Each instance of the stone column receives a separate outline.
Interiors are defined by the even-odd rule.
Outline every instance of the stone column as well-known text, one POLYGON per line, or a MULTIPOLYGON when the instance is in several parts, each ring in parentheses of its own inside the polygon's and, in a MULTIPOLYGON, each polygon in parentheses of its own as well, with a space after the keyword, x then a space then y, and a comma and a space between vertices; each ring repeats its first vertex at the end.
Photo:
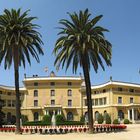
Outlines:
POLYGON ((135 120, 138 120, 138 110, 136 108, 135 113, 135 120))
POLYGON ((60 109, 59 112, 60 116, 62 113, 60 109))
POLYGON ((130 120, 130 110, 128 108, 128 120, 130 120))
POLYGON ((132 122, 134 123, 135 116, 133 115, 135 115, 134 112, 134 108, 132 108, 132 122))
POLYGON ((46 110, 46 115, 49 115, 49 110, 46 110))

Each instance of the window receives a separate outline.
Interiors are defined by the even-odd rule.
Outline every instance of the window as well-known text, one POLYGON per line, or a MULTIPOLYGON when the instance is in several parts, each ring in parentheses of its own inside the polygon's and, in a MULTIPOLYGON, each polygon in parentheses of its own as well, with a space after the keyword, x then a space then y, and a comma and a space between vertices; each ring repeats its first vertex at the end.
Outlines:
POLYGON ((72 90, 68 90, 67 94, 68 96, 72 96, 72 90))
POLYGON ((34 97, 38 97, 38 90, 34 90, 34 97))
POLYGON ((72 84, 72 82, 68 82, 68 86, 71 86, 72 84))
POLYGON ((9 92, 6 94, 10 96, 11 94, 11 92, 9 92))
POLYGON ((99 113, 97 110, 95 113, 95 121, 99 120, 98 119, 99 113))
POLYGON ((103 105, 103 99, 101 97, 99 100, 99 105, 103 105))
POLYGON ((106 89, 103 89, 103 93, 107 92, 106 91, 106 89))
POLYGON ((3 107, 7 106, 6 105, 6 100, 3 100, 3 107))
POLYGON ((130 103, 133 103, 133 97, 130 97, 130 103))
POLYGON ((16 105, 16 101, 14 100, 12 100, 12 107, 15 107, 16 105))
POLYGON ((51 100, 51 105, 55 105, 55 100, 51 100))
POLYGON ((122 91, 123 89, 120 87, 118 87, 118 91, 122 91))
POLYGON ((34 86, 38 86, 38 82, 34 82, 34 86))
POLYGON ((73 113, 72 112, 68 112, 67 115, 67 120, 69 121, 73 121, 74 117, 73 119, 73 113))
POLYGON ((39 114, 40 113, 36 112, 34 114, 34 121, 38 121, 39 119, 39 114))
POLYGON ((98 104, 98 99, 95 99, 95 106, 99 105, 98 104))
POLYGON ((118 97, 118 104, 122 104, 122 97, 118 97))
POLYGON ((51 96, 55 96, 55 90, 51 90, 50 95, 51 96))
POLYGON ((55 82, 51 82, 50 84, 51 86, 55 86, 55 82))
POLYGON ((134 92, 134 89, 129 89, 129 92, 134 92))
POLYGON ((34 100, 34 105, 35 107, 38 106, 38 100, 34 100))
POLYGON ((72 100, 68 100, 68 106, 70 106, 71 108, 72 104, 72 100))
POLYGON ((118 117, 120 120, 124 119, 124 114, 122 110, 119 110, 118 113, 118 117))
POLYGON ((2 91, 0 91, 0 94, 2 94, 2 91))
POLYGON ((7 100, 7 106, 10 107, 11 107, 11 100, 7 100))

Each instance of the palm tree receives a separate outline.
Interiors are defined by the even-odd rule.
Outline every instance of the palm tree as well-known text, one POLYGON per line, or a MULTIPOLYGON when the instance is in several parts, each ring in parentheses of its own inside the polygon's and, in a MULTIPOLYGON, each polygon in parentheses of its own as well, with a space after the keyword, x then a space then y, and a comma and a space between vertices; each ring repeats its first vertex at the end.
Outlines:
POLYGON ((104 71, 104 66, 102 60, 103 59, 108 66, 111 66, 112 45, 106 40, 103 32, 108 32, 108 30, 100 26, 96 26, 96 23, 102 18, 102 14, 92 19, 90 19, 91 14, 89 12, 87 8, 85 11, 80 11, 78 15, 75 11, 73 14, 68 13, 70 17, 71 20, 61 19, 59 23, 60 23, 61 27, 60 28, 59 27, 60 31, 58 34, 60 36, 56 42, 53 52, 56 56, 56 58, 54 64, 56 66, 62 66, 62 68, 66 65, 66 70, 68 69, 71 63, 72 63, 73 73, 76 73, 79 64, 81 68, 82 67, 85 80, 86 90, 87 101, 88 111, 88 116, 90 133, 94 132, 93 131, 93 116, 92 107, 91 90, 90 73, 89 75, 91 65, 92 65, 96 73, 98 69, 98 65, 100 65, 104 71))
POLYGON ((39 54, 43 55, 43 51, 41 47, 42 42, 40 33, 35 30, 40 26, 32 23, 32 21, 37 18, 35 17, 29 17, 28 14, 29 10, 22 13, 21 14, 21 9, 16 10, 14 9, 10 9, 12 10, 5 9, 3 15, 0 15, 0 65, 4 60, 4 68, 6 69, 11 67, 13 61, 14 67, 15 84, 16 100, 16 133, 19 134, 20 132, 20 119, 21 115, 20 110, 20 102, 19 83, 19 68, 22 64, 23 65, 25 69, 25 62, 27 58, 27 62, 31 65, 30 56, 34 57, 38 63, 39 59, 38 54, 39 54))

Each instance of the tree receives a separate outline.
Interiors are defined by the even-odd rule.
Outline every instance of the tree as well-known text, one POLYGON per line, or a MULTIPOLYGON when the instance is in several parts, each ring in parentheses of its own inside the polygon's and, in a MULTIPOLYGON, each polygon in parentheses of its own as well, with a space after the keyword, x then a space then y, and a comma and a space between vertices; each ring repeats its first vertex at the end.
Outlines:
POLYGON ((102 14, 92 19, 90 19, 91 14, 89 12, 87 8, 85 11, 80 11, 79 14, 75 13, 75 12, 71 14, 69 13, 68 13, 70 17, 70 21, 66 19, 61 19, 59 23, 61 24, 60 31, 58 34, 60 36, 56 42, 55 46, 53 51, 56 56, 55 63, 54 61, 55 66, 59 67, 62 66, 62 69, 66 63, 66 70, 68 69, 71 63, 72 63, 73 73, 76 73, 78 66, 82 67, 85 80, 86 92, 87 99, 88 113, 89 127, 91 134, 93 131, 93 114, 92 110, 91 89, 90 74, 90 69, 91 65, 92 65, 96 73, 98 69, 99 64, 101 66, 104 71, 104 65, 102 61, 103 58, 105 62, 108 66, 112 66, 111 65, 112 46, 110 42, 105 39, 104 32, 108 32, 108 30, 100 26, 96 26, 96 23, 102 18, 102 14))
POLYGON ((3 104, 3 100, 0 99, 0 129, 4 123, 5 114, 4 113, 2 110, 3 104))
POLYGON ((13 61, 14 69, 15 82, 16 102, 16 133, 20 135, 20 119, 21 115, 20 110, 20 103, 19 84, 19 68, 22 64, 25 69, 25 63, 26 59, 27 61, 31 66, 30 56, 31 56, 36 59, 37 62, 39 62, 39 58, 38 54, 44 55, 41 46, 43 43, 41 39, 41 35, 40 34, 37 30, 39 26, 37 24, 33 24, 32 21, 37 18, 28 16, 28 14, 29 10, 25 11, 26 12, 21 13, 21 9, 16 10, 14 9, 10 9, 12 10, 5 9, 3 15, 0 15, 0 65, 4 60, 4 68, 6 69, 11 67, 13 61))

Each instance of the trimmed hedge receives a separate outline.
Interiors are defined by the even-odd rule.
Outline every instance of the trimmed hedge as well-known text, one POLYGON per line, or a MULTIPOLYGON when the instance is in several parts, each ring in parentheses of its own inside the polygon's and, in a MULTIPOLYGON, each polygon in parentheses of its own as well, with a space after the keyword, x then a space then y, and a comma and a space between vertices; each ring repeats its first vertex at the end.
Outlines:
POLYGON ((128 119, 124 119, 124 124, 129 124, 130 122, 128 119))
POLYGON ((42 122, 45 123, 51 123, 51 116, 49 115, 45 115, 44 117, 43 115, 43 119, 42 122))
POLYGON ((64 115, 57 115, 55 116, 56 120, 56 124, 63 123, 65 120, 63 116, 64 115))
POLYGON ((106 124, 111 124, 111 118, 107 112, 104 116, 104 120, 106 124))
POLYGON ((120 124, 119 120, 117 119, 116 118, 113 122, 113 124, 120 124))
POLYGON ((80 118, 80 122, 85 123, 85 116, 81 116, 80 118))
MULTIPOLYGON (((51 125, 51 122, 49 123, 44 122, 40 121, 30 121, 32 122, 27 122, 23 123, 23 126, 42 126, 51 125)), ((57 125, 84 125, 84 123, 79 121, 66 121, 62 122, 57 122, 57 125)))
POLYGON ((103 116, 101 115, 103 114, 99 114, 97 119, 98 123, 98 124, 102 124, 104 120, 103 116))
POLYGON ((29 121, 31 122, 27 122, 23 123, 23 126, 29 126, 27 125, 32 126, 40 126, 51 125, 51 122, 47 122, 39 121, 29 121))
POLYGON ((57 123, 57 125, 84 125, 84 123, 79 121, 63 121, 65 122, 57 123))

